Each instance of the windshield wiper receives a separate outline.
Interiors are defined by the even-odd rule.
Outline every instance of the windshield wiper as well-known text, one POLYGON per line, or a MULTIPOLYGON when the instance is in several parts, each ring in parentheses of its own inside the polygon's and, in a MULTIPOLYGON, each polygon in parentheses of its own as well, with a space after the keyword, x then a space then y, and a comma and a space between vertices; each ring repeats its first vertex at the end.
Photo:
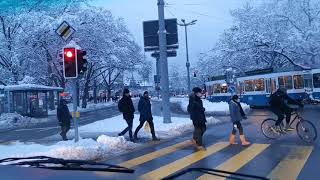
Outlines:
POLYGON ((210 174, 208 175, 223 177, 228 179, 243 180, 253 179, 264 180, 269 180, 268 178, 252 175, 245 174, 239 173, 230 172, 221 170, 204 168, 190 168, 185 170, 184 170, 169 176, 168 176, 162 179, 165 180, 171 180, 177 178, 186 174, 190 172, 200 172, 206 174, 210 174))
POLYGON ((11 158, 1 159, 0 161, 0 165, 26 166, 28 167, 39 168, 55 170, 68 170, 89 171, 100 171, 109 172, 130 173, 134 173, 134 170, 120 166, 103 163, 93 162, 95 161, 77 160, 68 160, 59 158, 55 158, 44 156, 33 156, 33 157, 11 158))

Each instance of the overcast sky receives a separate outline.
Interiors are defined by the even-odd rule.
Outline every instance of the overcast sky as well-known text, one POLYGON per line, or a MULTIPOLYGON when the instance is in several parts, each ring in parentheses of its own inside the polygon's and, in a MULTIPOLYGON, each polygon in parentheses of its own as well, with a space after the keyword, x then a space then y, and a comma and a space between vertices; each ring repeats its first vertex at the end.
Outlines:
MULTIPOLYGON (((198 59, 200 53, 206 52, 211 49, 223 31, 232 25, 233 20, 230 14, 230 10, 241 7, 247 2, 256 4, 262 0, 166 0, 165 2, 169 4, 165 9, 165 18, 176 18, 179 20, 183 18, 188 22, 194 19, 198 20, 196 25, 190 26, 188 28, 189 58, 192 66, 198 59)), ((95 0, 92 4, 99 7, 103 7, 110 10, 115 17, 123 17, 129 29, 134 36, 136 41, 143 47, 143 35, 142 22, 148 20, 156 20, 158 17, 157 4, 157 0, 95 0)), ((185 44, 185 36, 183 27, 178 27, 179 39, 179 46, 177 58, 168 58, 169 63, 174 62, 184 66, 186 61, 185 44)), ((151 60, 150 53, 146 53, 147 57, 151 60)))

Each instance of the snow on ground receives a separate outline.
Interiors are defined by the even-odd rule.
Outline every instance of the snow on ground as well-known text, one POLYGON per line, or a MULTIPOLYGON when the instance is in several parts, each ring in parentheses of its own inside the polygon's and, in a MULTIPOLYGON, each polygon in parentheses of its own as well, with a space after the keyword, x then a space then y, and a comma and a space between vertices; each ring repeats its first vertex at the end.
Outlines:
MULTIPOLYGON (((142 145, 143 144, 133 143, 126 140, 124 136, 118 137, 113 137, 101 134, 109 133, 111 132, 118 133, 126 127, 126 124, 121 115, 115 117, 95 122, 79 128, 80 135, 84 137, 89 133, 93 133, 100 134, 96 140, 89 138, 80 138, 78 144, 71 140, 58 142, 52 145, 44 145, 32 143, 25 143, 17 142, 7 145, 0 145, 0 159, 11 157, 19 157, 36 156, 41 155, 59 158, 70 159, 95 160, 105 158, 131 150, 132 150, 142 145)), ((162 124, 162 117, 155 116, 154 119, 155 129, 158 137, 162 139, 173 137, 180 135, 185 132, 193 129, 192 121, 188 118, 184 118, 172 117, 172 123, 168 124, 162 124)), ((139 131, 138 137, 147 137, 151 138, 151 134, 144 128, 139 131)), ((215 124, 220 121, 212 117, 207 118, 209 124, 215 124)), ((139 121, 137 116, 134 120, 134 129, 138 125, 139 121)), ((67 134, 69 136, 74 133, 73 130, 67 134)))
MULTIPOLYGON (((204 108, 205 106, 206 112, 212 114, 210 113, 224 112, 225 114, 229 114, 229 104, 226 102, 216 102, 218 103, 211 102, 205 99, 202 99, 203 103, 204 108)), ((172 98, 171 97, 170 102, 174 103, 178 103, 183 111, 186 112, 187 112, 187 107, 189 103, 189 99, 187 98, 172 98)), ((250 106, 246 104, 242 103, 241 102, 242 108, 243 106, 244 111, 248 111, 250 108, 250 106)))
MULTIPOLYGON (((101 109, 112 106, 113 105, 115 105, 115 102, 108 102, 104 103, 99 103, 95 104, 93 103, 89 103, 87 104, 87 108, 82 108, 81 105, 76 109, 80 112, 87 112, 96 110, 101 109)), ((73 104, 71 103, 67 105, 69 106, 68 107, 71 112, 73 109, 73 104)), ((51 110, 53 111, 49 111, 49 115, 54 115, 56 114, 56 110, 51 110)))
MULTIPOLYGON (((127 125, 125 121, 121 115, 99 121, 83 126, 79 127, 79 132, 84 136, 99 134, 103 133, 116 134, 122 131, 127 125)), ((167 138, 179 135, 193 128, 192 122, 189 118, 175 117, 171 117, 172 123, 164 124, 163 122, 163 118, 159 116, 154 116, 153 120, 155 128, 156 134, 167 138)), ((151 134, 141 129, 138 135, 140 137, 151 137, 151 134)), ((220 121, 212 117, 207 117, 208 124, 215 124, 220 121)), ((139 124, 139 116, 135 115, 133 126, 134 130, 139 124)), ((68 134, 69 135, 75 134, 73 130, 70 130, 68 134)))
POLYGON ((32 143, 26 143, 16 142, 9 145, 0 145, 0 159, 11 157, 17 157, 40 156, 38 155, 45 156, 67 159, 93 160, 104 158, 109 155, 113 155, 129 150, 136 148, 139 145, 128 141, 123 137, 112 137, 101 135, 96 141, 92 139, 80 139, 76 144, 73 140, 65 141, 61 141, 53 145, 43 145, 32 143))
POLYGON ((17 113, 5 113, 0 115, 0 129, 6 129, 17 128, 26 127, 30 127, 36 124, 40 123, 44 123, 49 121, 49 119, 47 118, 37 118, 25 117, 17 113))

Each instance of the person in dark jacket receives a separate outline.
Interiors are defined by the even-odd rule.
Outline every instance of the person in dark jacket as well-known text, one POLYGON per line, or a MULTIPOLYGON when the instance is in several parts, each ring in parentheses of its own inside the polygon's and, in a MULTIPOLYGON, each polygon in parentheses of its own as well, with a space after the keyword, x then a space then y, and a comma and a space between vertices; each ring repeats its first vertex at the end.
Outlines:
POLYGON ((198 87, 196 87, 192 89, 193 93, 189 96, 189 100, 188 111, 190 114, 190 118, 192 121, 194 126, 194 130, 192 142, 197 145, 198 146, 196 146, 198 150, 205 150, 205 148, 203 145, 203 136, 206 130, 206 125, 205 108, 203 107, 203 103, 201 99, 202 93, 201 94, 202 90, 198 87))
POLYGON ((130 95, 130 91, 128 89, 124 89, 123 93, 123 97, 120 100, 118 104, 118 107, 119 111, 123 113, 123 117, 126 121, 128 125, 122 132, 117 135, 122 136, 129 131, 129 133, 130 141, 134 141, 132 133, 132 129, 134 117, 135 108, 134 108, 132 100, 130 95))
POLYGON ((140 117, 139 119, 140 123, 138 127, 136 129, 134 134, 134 138, 138 140, 137 135, 140 129, 141 129, 145 122, 148 122, 151 130, 152 138, 153 141, 157 141, 160 140, 156 137, 154 127, 153 118, 151 109, 151 105, 148 92, 146 90, 143 95, 140 99, 138 105, 138 109, 140 113, 140 117))
POLYGON ((280 127, 279 127, 282 122, 284 118, 284 115, 286 115, 286 125, 285 130, 289 131, 294 129, 290 127, 290 122, 292 110, 289 106, 288 104, 294 104, 298 105, 302 107, 302 104, 289 97, 287 93, 285 88, 279 88, 277 91, 270 96, 270 108, 272 112, 276 114, 278 118, 276 124, 275 122, 275 126, 276 126, 274 130, 277 131, 281 129, 280 127))
POLYGON ((241 124, 241 120, 246 118, 245 114, 241 105, 239 97, 237 95, 233 95, 230 102, 229 103, 229 108, 231 120, 232 124, 233 122, 233 127, 231 135, 229 140, 230 144, 237 144, 235 140, 236 140, 236 135, 237 129, 239 130, 240 138, 241 141, 244 146, 251 144, 246 139, 243 132, 243 128, 241 124))
POLYGON ((59 124, 61 127, 61 131, 60 135, 61 135, 63 140, 67 140, 67 136, 66 135, 69 130, 70 130, 70 126, 72 117, 70 114, 67 104, 67 101, 61 98, 60 103, 57 109, 57 116, 59 123, 59 124))

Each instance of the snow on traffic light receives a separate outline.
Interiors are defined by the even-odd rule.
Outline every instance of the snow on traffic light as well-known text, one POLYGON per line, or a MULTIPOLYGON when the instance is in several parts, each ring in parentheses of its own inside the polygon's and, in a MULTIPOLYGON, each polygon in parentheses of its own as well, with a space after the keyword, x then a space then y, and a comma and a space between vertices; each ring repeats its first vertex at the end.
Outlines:
POLYGON ((77 78, 78 76, 77 58, 76 48, 64 48, 63 51, 63 64, 64 76, 66 79, 77 78))

